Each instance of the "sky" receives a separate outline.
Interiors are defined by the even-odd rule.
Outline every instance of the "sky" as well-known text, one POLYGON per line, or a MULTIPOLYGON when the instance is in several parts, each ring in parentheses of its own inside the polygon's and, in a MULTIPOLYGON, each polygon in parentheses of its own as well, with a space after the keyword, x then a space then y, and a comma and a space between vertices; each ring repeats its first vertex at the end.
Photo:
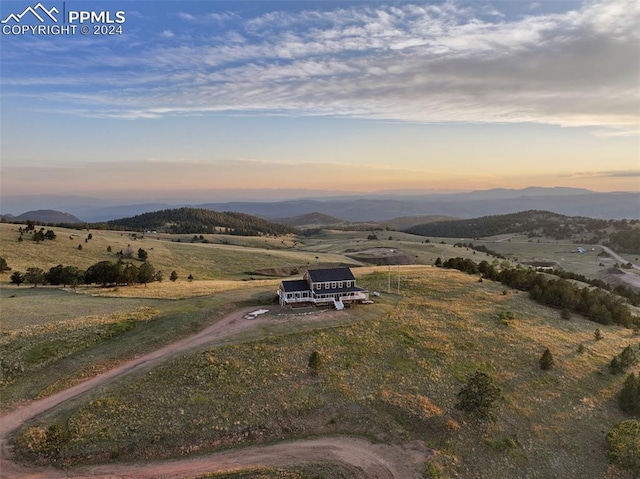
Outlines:
POLYGON ((48 1, 18 2, 2 0, 0 47, 0 195, 53 194, 140 198, 209 195, 211 199, 292 196, 389 191, 458 191, 536 186, 567 186, 603 191, 640 191, 640 3, 636 0, 572 1, 207 1, 48 1), (80 23, 82 11, 95 16, 80 23))

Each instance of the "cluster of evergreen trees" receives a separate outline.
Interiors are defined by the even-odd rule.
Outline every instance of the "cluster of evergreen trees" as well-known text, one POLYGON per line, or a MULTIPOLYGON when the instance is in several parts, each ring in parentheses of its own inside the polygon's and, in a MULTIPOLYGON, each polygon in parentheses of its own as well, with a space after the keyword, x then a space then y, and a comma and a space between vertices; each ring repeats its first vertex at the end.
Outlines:
POLYGON ((114 220, 102 225, 108 229, 121 229, 137 231, 143 231, 154 230, 177 234, 209 234, 222 232, 226 234, 249 236, 272 235, 276 236, 294 233, 295 229, 291 227, 271 222, 255 216, 236 212, 220 212, 204 209, 184 207, 176 209, 166 209, 161 211, 146 213, 129 218, 114 220))
POLYGON ((115 262, 107 261, 100 261, 83 271, 76 267, 59 265, 51 268, 46 272, 39 268, 33 267, 28 268, 25 274, 15 270, 10 277, 11 283, 19 285, 23 283, 33 284, 35 287, 39 284, 45 284, 69 286, 75 286, 82 283, 87 284, 101 284, 105 286, 112 284, 116 285, 143 284, 163 280, 163 275, 161 271, 157 271, 151 263, 145 262, 138 267, 133 264, 120 261, 115 262))
POLYGON ((612 287, 611 285, 601 280, 588 278, 583 275, 558 269, 555 269, 550 273, 564 279, 570 279, 580 281, 616 294, 623 297, 627 298, 630 303, 635 306, 640 306, 640 292, 636 291, 630 287, 620 284, 612 287))
POLYGON ((533 270, 518 268, 506 268, 498 270, 486 261, 477 264, 471 260, 458 257, 449 259, 442 263, 443 267, 462 271, 472 274, 481 274, 483 278, 500 282, 505 285, 523 291, 528 291, 532 299, 543 304, 580 313, 592 320, 602 324, 617 324, 627 327, 633 327, 638 325, 638 318, 634 317, 627 306, 620 297, 599 289, 581 288, 564 279, 549 279, 546 275, 537 273, 533 270))
POLYGON ((630 229, 619 231, 611 234, 609 238, 609 246, 618 251, 626 253, 636 254, 640 254, 640 229, 630 229))

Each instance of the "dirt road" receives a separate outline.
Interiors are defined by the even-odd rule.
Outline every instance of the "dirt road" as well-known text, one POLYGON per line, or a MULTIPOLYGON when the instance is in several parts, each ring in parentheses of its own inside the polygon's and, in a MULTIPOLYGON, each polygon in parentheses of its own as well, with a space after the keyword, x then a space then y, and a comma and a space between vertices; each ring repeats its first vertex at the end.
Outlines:
MULTIPOLYGON (((19 408, 0 418, 0 477, 21 479, 94 478, 106 479, 125 478, 135 479, 158 478, 179 478, 192 477, 209 472, 233 470, 261 465, 278 466, 312 462, 336 462, 348 464, 362 471, 362 477, 371 478, 408 479, 422 477, 418 472, 418 465, 427 459, 429 451, 420 444, 415 443, 407 447, 373 444, 361 439, 342 437, 335 437, 286 442, 270 446, 252 447, 181 460, 136 464, 113 464, 89 467, 80 467, 63 471, 51 468, 28 467, 11 461, 11 449, 8 443, 8 436, 24 423, 64 402, 70 401, 95 388, 102 386, 131 373, 148 369, 176 355, 205 344, 212 344, 272 320, 267 316, 249 320, 243 318, 256 307, 238 310, 226 316, 218 322, 193 336, 176 342, 143 356, 134 359, 116 368, 61 392, 19 408)), ((295 320, 312 321, 315 315, 305 315, 295 320)))

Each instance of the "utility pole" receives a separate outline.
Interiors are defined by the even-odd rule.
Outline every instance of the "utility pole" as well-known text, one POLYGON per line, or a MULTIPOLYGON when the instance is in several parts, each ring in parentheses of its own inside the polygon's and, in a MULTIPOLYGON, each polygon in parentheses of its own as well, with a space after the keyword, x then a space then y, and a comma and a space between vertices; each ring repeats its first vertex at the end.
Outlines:
POLYGON ((387 292, 390 293, 391 293, 391 265, 388 265, 388 285, 387 292))
POLYGON ((400 265, 398 265, 397 286, 397 294, 400 295, 400 265))

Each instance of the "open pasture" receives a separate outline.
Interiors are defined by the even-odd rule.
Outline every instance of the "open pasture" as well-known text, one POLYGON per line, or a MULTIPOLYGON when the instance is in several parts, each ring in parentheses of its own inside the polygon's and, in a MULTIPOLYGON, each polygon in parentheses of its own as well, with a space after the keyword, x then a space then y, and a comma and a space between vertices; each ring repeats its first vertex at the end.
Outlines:
MULTIPOLYGON (((177 241, 181 236, 163 235, 148 235, 141 239, 138 232, 135 240, 129 233, 100 230, 77 230, 52 227, 57 236, 53 241, 48 240, 37 243, 29 239, 29 235, 24 234, 24 240, 19 242, 18 225, 0 223, 0 252, 12 269, 24 272, 29 267, 39 267, 46 271, 59 264, 76 266, 83 269, 103 260, 116 261, 120 251, 132 250, 134 264, 139 266, 141 261, 136 260, 138 249, 143 248, 148 254, 148 261, 168 279, 170 273, 175 270, 181 280, 185 280, 191 274, 196 279, 249 279, 254 271, 259 269, 319 264, 357 264, 357 262, 338 254, 299 250, 291 237, 278 238, 239 237, 216 235, 205 235, 209 243, 177 241), (224 244, 217 241, 229 242, 224 244)), ((0 275, 1 280, 8 282, 11 271, 0 275)))
MULTIPOLYGON (((319 329, 296 329, 294 316, 278 328, 226 345, 217 345, 170 360, 161 366, 86 397, 72 409, 48 416, 23 432, 22 442, 57 423, 68 433, 68 442, 62 443, 58 463, 94 462, 169 457, 246 444, 323 434, 357 434, 390 443, 420 440, 439 452, 434 468, 447 476, 484 477, 479 471, 491 471, 491 477, 512 477, 514 472, 532 477, 617 477, 606 462, 604 434, 624 417, 614 402, 624 377, 610 375, 606 364, 628 344, 639 344, 634 331, 596 324, 575 315, 571 320, 560 319, 559 311, 530 302, 526 294, 510 290, 505 295, 502 285, 450 270, 403 267, 401 296, 382 294, 381 303, 342 312, 354 319, 319 329), (456 396, 468 374, 477 370, 491 374, 502 390, 496 422, 480 427, 455 408, 456 396), (537 362, 545 347, 551 348, 557 365, 550 371, 541 371, 537 362), (307 362, 312 351, 319 351, 322 361, 317 376, 310 372, 307 362), (596 342, 594 329, 601 328, 604 338, 596 342), (504 322, 501 313, 509 311, 514 319, 504 322)), ((358 279, 368 286, 383 281, 388 271, 380 269, 358 279)))
POLYGON ((415 264, 432 265, 438 257, 442 259, 459 256, 479 261, 490 258, 488 255, 453 247, 456 242, 461 241, 448 238, 431 238, 395 231, 350 231, 325 230, 309 238, 300 238, 300 249, 305 250, 344 255, 351 252, 367 250, 374 248, 391 248, 400 250, 415 257, 415 264), (378 239, 367 239, 369 235, 375 235, 378 239))

